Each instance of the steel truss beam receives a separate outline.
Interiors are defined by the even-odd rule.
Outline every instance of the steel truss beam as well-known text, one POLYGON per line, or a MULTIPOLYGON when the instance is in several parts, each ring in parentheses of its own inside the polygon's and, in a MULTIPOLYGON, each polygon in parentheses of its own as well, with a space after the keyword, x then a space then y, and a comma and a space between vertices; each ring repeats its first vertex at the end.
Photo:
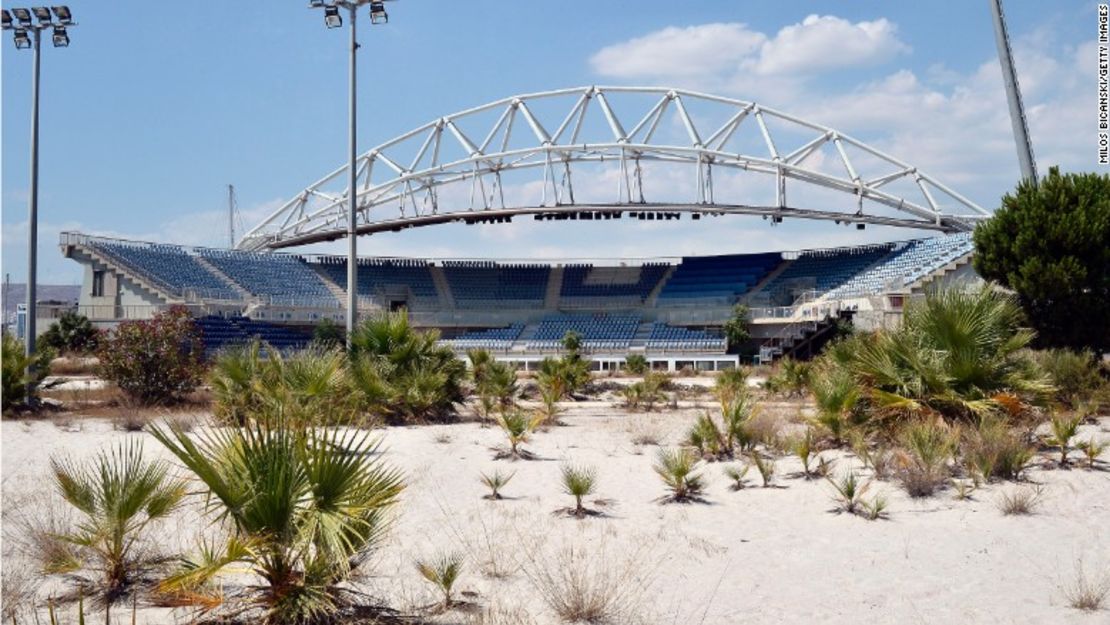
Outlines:
MULTIPOLYGON (((720 215, 737 214, 874 224, 952 232, 970 230, 990 213, 917 168, 838 131, 754 103, 677 89, 626 87, 585 87, 514 96, 441 118, 406 133, 359 156, 356 171, 357 233, 365 234, 458 221, 506 221, 517 215, 572 215, 594 211, 612 214, 628 211, 720 215), (652 202, 644 193, 642 164, 688 167, 696 178, 696 193, 688 203, 652 202), (750 205, 741 198, 723 198, 713 192, 713 170, 753 172, 774 180, 775 206, 750 205), (616 195, 611 203, 576 203, 574 193, 575 166, 613 163, 618 170, 616 195), (796 208, 787 204, 787 182, 826 188, 854 196, 856 212, 796 208), (533 171, 543 186, 531 202, 506 203, 504 173, 533 171), (653 104, 642 118, 623 121, 609 100, 618 95, 649 99, 653 104), (689 110, 692 104, 723 109, 728 121, 706 134, 689 110), (762 148, 751 153, 728 151, 729 142, 744 125, 755 125, 762 148), (685 142, 660 143, 656 133, 668 112, 678 116, 685 142), (554 131, 543 125, 533 108, 563 102, 570 106, 554 131), (844 174, 833 174, 806 165, 811 156, 831 143, 830 152, 844 174), (495 113, 495 125, 480 139, 463 131, 466 123, 495 113), (469 202, 443 202, 440 197, 443 187, 468 187, 469 202), (909 198, 883 188, 902 179, 910 181, 920 194, 909 198), (851 155, 860 154, 885 170, 865 178, 851 155), (785 154, 787 131, 810 138, 804 144, 785 154), (596 107, 605 123, 586 126, 587 115, 596 107), (463 157, 441 162, 447 147, 463 157), (902 216, 892 217, 875 213, 872 208, 893 210, 902 216), (509 148, 514 139, 526 147, 509 148)), ((347 234, 346 188, 336 188, 347 176, 344 166, 312 184, 248 232, 236 246, 241 249, 280 248, 342 238, 347 234)))

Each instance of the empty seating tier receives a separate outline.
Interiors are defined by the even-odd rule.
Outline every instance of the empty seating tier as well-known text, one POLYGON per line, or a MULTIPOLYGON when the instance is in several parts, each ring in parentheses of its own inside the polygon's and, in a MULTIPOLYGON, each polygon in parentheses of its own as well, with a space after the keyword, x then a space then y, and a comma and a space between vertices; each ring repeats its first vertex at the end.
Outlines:
POLYGON ((875 294, 891 289, 898 289, 910 284, 963 256, 973 251, 973 242, 969 232, 911 241, 897 250, 892 252, 878 264, 863 272, 856 275, 830 293, 828 297, 839 298, 875 294))
POLYGON ((704 351, 719 351, 724 352, 727 347, 726 339, 718 334, 704 330, 697 330, 681 327, 671 326, 661 322, 656 322, 651 324, 651 331, 646 343, 647 348, 653 350, 704 351))
MULTIPOLYGON (((383 298, 400 297, 408 299, 410 304, 434 306, 440 302, 428 261, 404 259, 358 259, 358 286, 357 291, 359 295, 383 298)), ((345 290, 347 286, 347 260, 342 257, 324 257, 317 260, 316 264, 328 278, 345 290)))
POLYGON ((804 293, 811 292, 819 296, 843 285, 855 276, 863 272, 895 249, 893 244, 877 244, 867 246, 810 251, 804 252, 789 266, 766 285, 762 290, 769 295, 771 305, 792 305, 798 297, 804 293))
POLYGON ((329 303, 335 303, 335 297, 322 280, 300 257, 286 254, 245 252, 232 250, 199 249, 200 255, 246 290, 255 295, 268 296, 275 303, 282 303, 308 305, 314 300, 329 303))
POLYGON ((527 264, 500 264, 492 262, 462 261, 444 261, 443 270, 457 307, 464 308, 473 308, 489 306, 493 303, 510 304, 515 303, 527 306, 538 306, 543 303, 551 266, 527 264))
POLYGON ((524 324, 513 324, 507 327, 487 329, 467 332, 453 339, 445 341, 457 349, 466 349, 477 348, 495 350, 508 350, 519 337, 524 328, 524 324))
POLYGON ((761 281, 783 261, 780 253, 763 253, 755 254, 684 258, 659 294, 659 304, 674 304, 710 298, 732 302, 748 292, 761 281))
POLYGON ((564 267, 561 297, 565 299, 592 298, 601 298, 625 300, 631 303, 643 303, 649 296, 669 269, 670 265, 663 263, 651 263, 640 266, 598 267, 587 264, 574 264, 564 267))
POLYGON ((290 328, 242 317, 231 317, 205 316, 196 320, 207 355, 212 356, 221 348, 231 345, 246 344, 257 337, 268 345, 279 350, 297 349, 305 347, 311 340, 310 336, 290 328))
POLYGON ((233 300, 241 299, 238 293, 228 284, 206 268, 180 246, 151 243, 127 243, 102 240, 89 242, 88 246, 136 275, 177 297, 193 294, 201 298, 233 300))
POLYGON ((601 314, 564 314, 548 316, 541 320, 533 336, 528 342, 528 348, 545 350, 560 348, 565 335, 572 331, 580 335, 584 348, 595 350, 614 349, 628 349, 640 323, 640 317, 633 315, 613 315, 601 314))

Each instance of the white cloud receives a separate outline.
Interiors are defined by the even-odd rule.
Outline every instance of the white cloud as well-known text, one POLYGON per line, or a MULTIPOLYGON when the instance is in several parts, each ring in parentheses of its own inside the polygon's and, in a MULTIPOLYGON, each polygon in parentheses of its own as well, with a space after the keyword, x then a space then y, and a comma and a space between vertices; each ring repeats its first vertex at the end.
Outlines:
POLYGON ((602 75, 619 78, 660 77, 669 78, 716 74, 735 71, 741 64, 754 56, 766 41, 766 35, 751 30, 742 23, 715 23, 688 27, 671 27, 601 49, 590 60, 593 70, 602 75))
POLYGON ((853 23, 840 17, 809 15, 802 22, 784 27, 772 38, 765 41, 759 49, 759 57, 749 65, 758 73, 765 75, 809 73, 825 69, 870 65, 889 60, 893 57, 909 51, 909 47, 897 38, 897 26, 885 19, 853 23))

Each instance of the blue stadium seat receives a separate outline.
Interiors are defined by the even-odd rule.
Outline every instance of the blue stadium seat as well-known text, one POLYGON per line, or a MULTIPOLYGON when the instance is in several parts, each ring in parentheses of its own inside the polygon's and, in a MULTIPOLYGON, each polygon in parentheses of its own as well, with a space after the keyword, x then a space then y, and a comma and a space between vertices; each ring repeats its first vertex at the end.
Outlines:
POLYGON ((336 302, 335 297, 323 281, 304 260, 297 256, 287 254, 246 252, 234 250, 200 249, 199 254, 242 287, 254 295, 267 296, 275 303, 304 304, 315 300, 332 304, 336 302))
POLYGON ((226 346, 248 343, 255 338, 259 338, 272 348, 282 351, 301 349, 311 341, 311 336, 297 330, 288 327, 250 319, 245 317, 233 317, 205 316, 195 320, 200 331, 206 354, 209 358, 226 346))
POLYGON ((489 329, 467 332, 455 338, 444 341, 458 349, 467 349, 476 348, 494 350, 508 350, 519 337, 524 328, 524 324, 513 324, 507 327, 489 329))
POLYGON ((546 350, 559 348, 565 335, 571 330, 581 335, 583 347, 594 350, 614 349, 612 350, 628 349, 641 321, 637 315, 599 313, 595 314, 582 314, 562 314, 547 316, 541 320, 534 335, 528 342, 528 348, 546 350))
POLYGON ((185 297, 189 292, 206 299, 236 300, 241 299, 239 293, 222 279, 207 269, 182 247, 164 244, 99 240, 90 240, 87 245, 121 266, 177 297, 185 297))
POLYGON ((595 267, 590 264, 571 264, 564 268, 561 289, 561 297, 570 299, 593 298, 622 299, 642 303, 647 299, 671 266, 665 263, 649 263, 638 267, 595 267))
MULTIPOLYGON (((381 297, 395 289, 403 290, 406 295, 411 295, 410 304, 433 306, 439 304, 439 297, 429 268, 430 262, 423 260, 397 259, 379 259, 359 258, 358 263, 358 284, 357 291, 359 295, 381 297)), ((325 275, 343 289, 347 290, 347 258, 336 256, 319 258, 315 263, 325 275)))
POLYGON ((783 261, 780 253, 762 253, 758 254, 712 256, 706 257, 684 257, 660 293, 659 300, 660 304, 677 303, 710 298, 734 302, 760 282, 783 261))
POLYGON ((497 303, 514 303, 526 306, 541 306, 545 296, 551 266, 528 264, 502 264, 485 261, 444 261, 443 269, 456 305, 461 308, 481 308, 497 303))

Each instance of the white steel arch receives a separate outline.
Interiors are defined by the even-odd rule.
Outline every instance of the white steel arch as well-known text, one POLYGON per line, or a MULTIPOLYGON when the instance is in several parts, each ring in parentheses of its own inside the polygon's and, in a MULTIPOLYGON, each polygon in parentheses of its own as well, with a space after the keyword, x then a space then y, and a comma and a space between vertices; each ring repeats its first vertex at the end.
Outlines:
MULTIPOLYGON (((831 128, 750 102, 678 89, 651 87, 604 87, 590 86, 509 97, 434 120, 363 153, 357 160, 358 233, 364 234, 457 221, 506 221, 517 215, 531 214, 559 219, 589 215, 591 219, 618 217, 625 211, 648 213, 741 214, 875 224, 953 232, 967 231, 990 213, 918 168, 831 128), (653 201, 644 195, 644 165, 686 168, 696 179, 689 201, 653 201), (762 173, 774 187, 775 202, 761 205, 713 191, 713 171, 762 173), (575 169, 600 164, 614 167, 618 184, 612 201, 575 201, 575 169), (811 185, 851 195, 854 211, 793 207, 787 203, 788 184, 811 185), (504 177, 531 171, 533 196, 506 202, 504 177), (645 113, 622 117, 610 101, 616 98, 643 100, 645 113), (467 187, 470 200, 441 201, 444 188, 467 187), (816 153, 830 153, 836 173, 812 165, 816 153), (743 130, 760 139, 739 149, 733 139, 743 130), (713 110, 720 121, 708 124, 690 109, 713 110), (463 126, 487 118, 495 121, 479 134, 463 126), (545 124, 536 110, 558 110, 557 121, 545 124), (667 116, 678 121, 679 132, 659 131, 667 116), (893 192, 889 184, 908 181, 911 193, 893 192), (867 161, 873 171, 863 172, 860 161, 867 161)), ((313 183, 244 235, 236 247, 251 250, 286 247, 346 237, 346 165, 313 183)))

